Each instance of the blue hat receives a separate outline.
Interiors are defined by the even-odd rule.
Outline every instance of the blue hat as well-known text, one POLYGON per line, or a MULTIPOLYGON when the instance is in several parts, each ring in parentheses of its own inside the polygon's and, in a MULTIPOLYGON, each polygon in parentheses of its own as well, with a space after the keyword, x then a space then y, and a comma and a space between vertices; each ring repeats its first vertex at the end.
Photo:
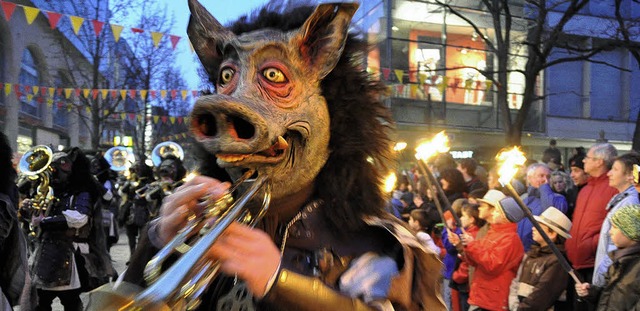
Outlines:
POLYGON ((499 201, 498 207, 501 212, 509 221, 513 223, 517 223, 525 217, 525 214, 516 201, 513 197, 507 197, 499 201))

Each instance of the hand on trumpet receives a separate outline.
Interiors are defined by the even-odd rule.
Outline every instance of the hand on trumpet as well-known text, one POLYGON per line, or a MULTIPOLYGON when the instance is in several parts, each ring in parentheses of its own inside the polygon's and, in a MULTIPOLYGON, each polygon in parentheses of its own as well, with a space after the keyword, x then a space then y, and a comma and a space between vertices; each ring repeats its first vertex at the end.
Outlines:
MULTIPOLYGON (((229 275, 235 275, 244 281, 255 297, 263 297, 268 290, 268 286, 273 276, 277 273, 280 263, 280 251, 270 237, 264 231, 235 222, 230 225, 213 245, 208 253, 209 259, 220 262, 220 270, 229 275)), ((198 216, 202 214, 207 203, 201 200, 204 196, 211 200, 220 199, 228 190, 231 184, 221 182, 215 179, 203 176, 196 176, 178 188, 176 192, 166 197, 161 208, 161 215, 158 225, 158 234, 160 239, 167 244, 187 223, 189 216, 194 215, 198 216)))

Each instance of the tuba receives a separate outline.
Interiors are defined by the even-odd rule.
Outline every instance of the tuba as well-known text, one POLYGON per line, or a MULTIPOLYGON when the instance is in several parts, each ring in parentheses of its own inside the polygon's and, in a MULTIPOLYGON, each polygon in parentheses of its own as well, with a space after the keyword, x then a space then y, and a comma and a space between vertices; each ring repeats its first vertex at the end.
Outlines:
POLYGON ((110 164, 110 169, 114 171, 119 172, 126 170, 135 162, 135 158, 133 154, 125 147, 121 146, 116 146, 107 150, 104 155, 105 160, 110 164))
POLYGON ((254 226, 265 214, 269 206, 271 198, 271 189, 266 177, 259 175, 254 179, 250 179, 254 174, 255 170, 249 170, 238 179, 224 196, 216 200, 203 198, 206 205, 205 212, 199 216, 192 215, 183 229, 147 263, 144 272, 148 287, 142 290, 133 284, 123 283, 107 284, 91 292, 87 310, 173 310, 193 310, 201 303, 201 296, 218 274, 219 263, 204 259, 205 254, 228 226, 235 221, 254 226), (162 274, 161 270, 164 262, 174 253, 181 253, 180 258, 162 274), (246 191, 235 202, 231 194, 245 182, 251 183, 246 191), (250 202, 263 189, 263 199, 260 207, 249 208, 250 202), (200 238, 190 244, 186 244, 196 233, 200 238), (216 220, 211 224, 210 219, 216 220))
MULTIPOLYGON (((51 165, 53 152, 47 145, 38 145, 28 150, 20 159, 18 167, 21 174, 21 179, 28 180, 35 180, 39 181, 35 194, 31 201, 30 214, 47 217, 50 211, 50 206, 54 203, 55 199, 54 193, 50 183, 51 165)), ((39 236, 40 233, 38 228, 31 228, 31 235, 39 236)))
POLYGON ((151 155, 154 166, 158 167, 161 163, 163 158, 172 155, 178 158, 182 161, 184 160, 184 151, 180 145, 172 141, 168 141, 159 144, 155 146, 153 150, 151 155))

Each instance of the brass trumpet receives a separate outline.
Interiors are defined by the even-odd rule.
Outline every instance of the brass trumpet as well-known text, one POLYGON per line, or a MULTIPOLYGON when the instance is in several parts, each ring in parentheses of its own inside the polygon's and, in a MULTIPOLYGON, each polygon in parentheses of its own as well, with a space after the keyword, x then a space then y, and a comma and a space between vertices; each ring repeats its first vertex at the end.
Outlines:
MULTIPOLYGON (((18 167, 21 174, 21 181, 37 180, 39 182, 34 196, 31 201, 30 212, 34 215, 46 217, 49 214, 51 205, 56 201, 53 190, 50 184, 51 165, 53 154, 52 150, 47 145, 38 145, 28 150, 20 159, 18 167)), ((30 236, 40 236, 41 231, 39 227, 30 227, 30 236)))
MULTIPOLYGON (((200 303, 201 296, 217 275, 219 268, 219 263, 203 259, 204 255, 224 231, 232 222, 237 221, 254 227, 264 215, 269 207, 271 196, 270 184, 265 176, 259 176, 255 178, 244 194, 239 197, 234 204, 231 194, 254 174, 254 170, 248 170, 234 184, 226 195, 221 198, 209 203, 203 214, 199 216, 192 215, 189 219, 187 225, 163 248, 147 264, 144 271, 145 279, 150 286, 140 291, 132 288, 137 286, 130 284, 117 284, 111 289, 109 284, 93 291, 88 306, 88 310, 169 310, 173 309, 190 310, 197 308, 200 303), (260 209, 254 214, 246 206, 258 193, 262 188, 264 195, 260 209), (176 251, 183 254, 172 266, 161 274, 161 267, 165 260, 176 251), (190 245, 185 242, 199 229, 200 239, 190 245), (214 218, 215 222, 210 226, 208 220, 214 218), (132 294, 135 290, 140 294, 132 294)), ((209 197, 202 199, 206 202, 210 201, 209 197)))

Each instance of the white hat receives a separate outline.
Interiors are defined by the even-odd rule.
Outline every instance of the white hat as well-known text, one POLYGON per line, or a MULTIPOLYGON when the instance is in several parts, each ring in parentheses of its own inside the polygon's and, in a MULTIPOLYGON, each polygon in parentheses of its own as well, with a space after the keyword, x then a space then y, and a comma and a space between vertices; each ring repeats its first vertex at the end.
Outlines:
POLYGON ((485 194, 483 198, 477 200, 486 203, 494 207, 498 207, 500 203, 499 203, 502 199, 506 198, 506 195, 502 192, 501 191, 492 189, 493 190, 490 190, 485 194))
POLYGON ((544 224, 558 234, 568 239, 571 238, 570 232, 572 224, 569 218, 563 213, 555 207, 549 207, 539 216, 533 215, 534 219, 540 223, 544 224))

